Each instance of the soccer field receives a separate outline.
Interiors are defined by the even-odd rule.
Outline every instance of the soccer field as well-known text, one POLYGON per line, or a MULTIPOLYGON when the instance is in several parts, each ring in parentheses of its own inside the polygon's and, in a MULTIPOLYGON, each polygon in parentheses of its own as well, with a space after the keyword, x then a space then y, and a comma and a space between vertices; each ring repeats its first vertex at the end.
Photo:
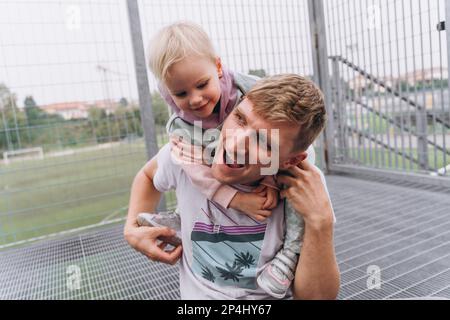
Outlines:
MULTIPOLYGON (((127 212, 130 188, 133 179, 137 172, 146 163, 146 154, 144 140, 138 140, 133 142, 115 144, 107 148, 82 152, 78 151, 71 155, 47 158, 43 160, 29 160, 0 166, 0 245, 80 227, 98 223, 106 219, 114 219, 125 216, 127 212)), ((167 138, 163 137, 158 141, 160 146, 165 142, 167 138)))

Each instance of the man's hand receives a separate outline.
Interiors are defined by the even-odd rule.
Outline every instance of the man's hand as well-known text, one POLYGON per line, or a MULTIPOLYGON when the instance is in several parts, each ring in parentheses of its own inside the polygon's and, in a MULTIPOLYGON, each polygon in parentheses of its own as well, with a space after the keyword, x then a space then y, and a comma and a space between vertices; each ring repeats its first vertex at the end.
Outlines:
POLYGON ((280 193, 281 198, 286 198, 297 212, 303 216, 305 223, 318 228, 325 226, 329 226, 333 224, 333 216, 331 204, 319 171, 305 159, 298 167, 293 167, 287 170, 287 174, 281 174, 277 176, 277 181, 287 186, 287 189, 282 190, 280 193))
POLYGON ((181 245, 170 251, 163 251, 167 245, 166 243, 159 243, 158 237, 163 236, 174 236, 177 232, 168 228, 144 227, 139 227, 134 225, 125 227, 124 235, 126 240, 130 245, 132 247, 153 261, 156 261, 168 264, 173 265, 180 259, 182 252, 182 247, 181 245))
POLYGON ((267 200, 266 192, 265 191, 258 193, 251 193, 237 192, 235 196, 230 203, 230 207, 237 210, 242 212, 256 220, 260 222, 264 222, 267 218, 271 216, 272 211, 264 209, 264 206, 267 200))

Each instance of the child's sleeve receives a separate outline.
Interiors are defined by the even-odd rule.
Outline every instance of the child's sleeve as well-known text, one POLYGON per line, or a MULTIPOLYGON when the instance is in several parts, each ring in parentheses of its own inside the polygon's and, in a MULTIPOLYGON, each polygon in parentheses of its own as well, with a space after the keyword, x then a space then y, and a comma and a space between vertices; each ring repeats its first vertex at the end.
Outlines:
POLYGON ((208 199, 216 202, 223 207, 227 208, 234 197, 238 191, 232 187, 221 183, 214 178, 212 174, 212 169, 208 166, 197 164, 180 164, 185 173, 188 175, 192 182, 208 199))
POLYGON ((281 187, 277 182, 274 176, 266 176, 261 182, 261 184, 276 190, 279 191, 281 190, 281 187))
MULTIPOLYGON (((193 163, 186 164, 182 162, 181 167, 192 182, 208 199, 213 201, 225 208, 227 208, 238 191, 232 187, 221 183, 213 177, 211 168, 205 165, 193 163)), ((216 136, 211 135, 207 138, 204 136, 202 137, 203 141, 197 141, 193 125, 180 118, 179 116, 174 115, 169 120, 166 128, 169 135, 173 134, 176 130, 180 129, 190 138, 186 142, 196 146, 202 146, 205 148, 213 148, 218 139, 220 133, 217 129, 216 136)))

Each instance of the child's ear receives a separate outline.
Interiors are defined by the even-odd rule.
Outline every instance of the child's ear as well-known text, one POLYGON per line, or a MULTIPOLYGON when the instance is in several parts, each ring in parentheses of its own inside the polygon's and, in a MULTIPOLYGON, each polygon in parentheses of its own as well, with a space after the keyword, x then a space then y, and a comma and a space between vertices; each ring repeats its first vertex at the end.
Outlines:
POLYGON ((307 158, 307 152, 303 152, 301 153, 296 155, 290 158, 283 163, 281 164, 280 168, 284 170, 288 169, 292 167, 297 166, 307 158))
POLYGON ((223 74, 223 69, 221 61, 221 59, 222 58, 218 57, 216 59, 216 65, 219 78, 222 78, 223 74))

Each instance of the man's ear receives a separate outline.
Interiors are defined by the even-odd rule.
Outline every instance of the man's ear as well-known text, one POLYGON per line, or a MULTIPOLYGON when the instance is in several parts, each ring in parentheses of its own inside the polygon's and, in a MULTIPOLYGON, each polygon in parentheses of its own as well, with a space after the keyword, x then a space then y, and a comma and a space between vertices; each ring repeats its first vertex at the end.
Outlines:
POLYGON ((216 66, 219 78, 222 78, 223 74, 223 69, 221 61, 221 59, 222 58, 218 57, 216 59, 216 66))
POLYGON ((307 152, 303 152, 301 153, 296 155, 290 158, 286 161, 281 164, 281 169, 285 170, 295 166, 297 166, 306 159, 308 155, 307 152))

